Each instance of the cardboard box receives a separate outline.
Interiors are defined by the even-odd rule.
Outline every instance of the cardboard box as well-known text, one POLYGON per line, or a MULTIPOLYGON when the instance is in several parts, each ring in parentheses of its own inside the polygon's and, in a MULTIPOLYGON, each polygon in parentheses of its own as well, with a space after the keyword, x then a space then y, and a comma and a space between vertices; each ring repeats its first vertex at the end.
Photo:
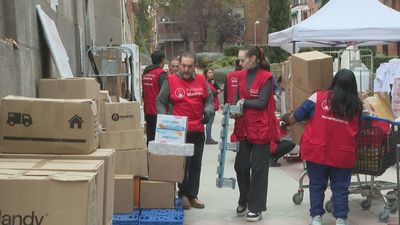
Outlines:
POLYGON ((175 208, 175 183, 171 182, 148 181, 142 180, 140 187, 140 208, 175 208))
POLYGON ((116 160, 115 150, 111 149, 99 149, 87 155, 73 155, 51 154, 0 154, 0 158, 14 158, 31 159, 59 159, 64 160, 68 159, 75 160, 104 160, 104 186, 103 209, 104 213, 103 224, 107 224, 108 221, 112 220, 113 211, 114 195, 114 179, 116 160))
POLYGON ((148 156, 149 180, 162 181, 178 182, 182 182, 184 177, 185 167, 185 156, 162 155, 150 154, 148 156))
POLYGON ((171 130, 182 131, 186 131, 187 125, 187 117, 183 116, 177 116, 171 115, 159 114, 158 113, 157 118, 156 128, 171 130))
POLYGON ((122 102, 118 103, 105 103, 105 114, 106 116, 105 127, 107 131, 113 131, 128 130, 142 128, 141 124, 140 111, 140 102, 122 102))
POLYGON ((105 126, 106 121, 105 110, 105 103, 110 103, 111 101, 111 97, 109 96, 109 92, 106 90, 101 90, 99 93, 98 99, 97 103, 98 102, 97 106, 98 106, 99 117, 100 119, 100 125, 101 123, 104 128, 105 126))
POLYGON ((72 100, 50 99, 41 99, 13 96, 9 96, 2 99, 1 115, 0 122, 0 132, 1 136, 0 143, 4 148, 4 152, 13 153, 34 153, 79 154, 87 154, 98 148, 99 138, 99 125, 97 115, 97 110, 95 102, 91 100, 72 100))
POLYGON ((99 204, 95 196, 96 192, 96 173, 70 172, 48 171, 3 170, 0 170, 0 218, 1 224, 10 224, 20 225, 24 224, 47 225, 95 225, 100 224, 96 220, 98 217, 95 206, 99 204))
POLYGON ((293 99, 292 92, 292 88, 291 86, 287 86, 285 89, 284 93, 285 95, 285 107, 287 112, 289 112, 294 111, 293 104, 293 102, 292 97, 293 99))
POLYGON ((144 134, 144 130, 142 128, 138 129, 118 131, 104 131, 100 132, 100 148, 112 148, 117 150, 132 149, 136 149, 145 148, 146 146, 144 134))
POLYGON ((298 145, 300 144, 301 137, 304 131, 305 125, 305 123, 301 122, 299 124, 299 122, 292 125, 290 126, 292 139, 292 142, 298 145))
POLYGON ((100 84, 93 78, 68 78, 64 79, 39 79, 39 98, 46 98, 67 99, 93 99, 97 98, 100 91, 100 84))
POLYGON ((312 51, 310 52, 301 53, 297 54, 293 54, 291 58, 292 64, 292 74, 293 84, 298 87, 308 92, 314 92, 321 89, 328 89, 332 83, 333 75, 333 57, 317 51, 312 51))
POLYGON ((306 100, 313 94, 313 92, 309 92, 305 91, 298 87, 294 85, 291 87, 291 91, 292 97, 291 96, 292 106, 293 110, 295 110, 306 100))
POLYGON ((135 149, 133 150, 122 150, 116 151, 116 164, 115 173, 119 175, 120 174, 132 174, 138 176, 147 176, 148 174, 148 167, 147 154, 148 154, 146 149, 135 149))
POLYGON ((139 176, 134 176, 134 208, 140 208, 140 189, 141 177, 139 176))
MULTIPOLYGON (((96 214, 98 217, 96 220, 96 224, 103 224, 103 208, 104 184, 104 165, 103 161, 99 160, 57 160, 35 159, 22 159, 0 158, 0 169, 32 170, 51 171, 60 171, 83 172, 87 172, 96 173, 95 179, 96 185, 95 189, 96 195, 96 203, 100 203, 96 205, 96 214)), ((71 202, 72 205, 76 203, 71 202)))
POLYGON ((186 140, 186 131, 172 130, 171 130, 156 128, 155 137, 155 141, 161 143, 177 143, 184 144, 186 140))
POLYGON ((134 206, 134 175, 116 175, 114 181, 115 181, 114 206, 114 213, 132 213, 134 206))

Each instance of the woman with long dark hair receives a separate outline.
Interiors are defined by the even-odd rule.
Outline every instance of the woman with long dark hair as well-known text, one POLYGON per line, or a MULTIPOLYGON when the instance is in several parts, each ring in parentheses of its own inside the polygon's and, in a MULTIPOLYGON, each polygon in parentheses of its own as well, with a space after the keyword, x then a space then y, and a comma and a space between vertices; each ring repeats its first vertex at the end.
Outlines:
POLYGON ((292 114, 286 114, 281 118, 287 125, 302 121, 307 121, 306 126, 300 144, 300 149, 303 160, 306 160, 307 170, 310 181, 309 185, 310 195, 310 206, 311 225, 322 225, 322 216, 325 212, 323 207, 324 199, 324 193, 330 180, 330 187, 332 191, 333 215, 336 219, 336 225, 347 225, 347 218, 349 210, 348 203, 349 188, 351 179, 352 169, 356 160, 355 147, 355 138, 359 124, 359 117, 363 109, 362 102, 358 96, 355 76, 351 70, 343 69, 337 72, 334 78, 331 86, 328 90, 318 91, 307 100, 292 114))
POLYGON ((277 136, 277 123, 275 115, 275 101, 273 95, 273 83, 272 74, 269 72, 270 68, 269 64, 266 60, 263 50, 257 47, 251 46, 246 46, 239 51, 238 57, 240 61, 240 65, 244 71, 238 75, 238 92, 236 97, 238 105, 243 105, 243 114, 236 117, 235 126, 235 133, 240 144, 239 151, 236 156, 235 163, 235 168, 240 194, 238 204, 236 211, 238 215, 246 215, 246 220, 251 222, 260 220, 262 216, 262 212, 267 210, 267 198, 270 146, 271 142, 276 140, 277 136))
POLYGON ((207 80, 207 83, 213 95, 213 99, 214 111, 212 115, 210 117, 209 121, 206 125, 206 138, 205 143, 208 144, 218 144, 218 141, 215 141, 212 137, 212 126, 214 121, 215 115, 215 111, 216 113, 219 109, 220 102, 219 104, 218 94, 222 91, 220 87, 216 81, 215 83, 214 74, 214 70, 210 68, 206 68, 203 73, 207 80))

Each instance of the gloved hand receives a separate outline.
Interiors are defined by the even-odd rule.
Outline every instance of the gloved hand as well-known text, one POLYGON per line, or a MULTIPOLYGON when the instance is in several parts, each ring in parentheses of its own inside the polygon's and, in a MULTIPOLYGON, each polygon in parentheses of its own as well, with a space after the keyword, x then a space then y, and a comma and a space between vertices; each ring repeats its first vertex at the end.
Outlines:
POLYGON ((209 111, 205 111, 203 115, 203 118, 201 120, 202 124, 207 124, 209 121, 211 116, 212 116, 210 112, 209 111))
POLYGON ((286 127, 290 125, 289 121, 289 117, 293 114, 290 112, 289 112, 285 114, 281 117, 280 121, 281 120, 279 125, 282 127, 286 127))

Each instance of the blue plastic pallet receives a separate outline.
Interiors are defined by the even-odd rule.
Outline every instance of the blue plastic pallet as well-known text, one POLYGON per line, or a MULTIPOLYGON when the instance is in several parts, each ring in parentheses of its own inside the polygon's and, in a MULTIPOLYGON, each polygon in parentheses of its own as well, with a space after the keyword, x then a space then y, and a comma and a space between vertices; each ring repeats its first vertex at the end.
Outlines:
POLYGON ((182 198, 178 198, 180 197, 176 198, 175 203, 176 210, 177 209, 182 209, 182 198))
POLYGON ((184 219, 184 211, 181 209, 142 209, 139 219, 139 225, 183 225, 184 219))
POLYGON ((134 209, 132 213, 128 214, 114 214, 113 217, 113 225, 138 225, 139 223, 140 209, 134 209))

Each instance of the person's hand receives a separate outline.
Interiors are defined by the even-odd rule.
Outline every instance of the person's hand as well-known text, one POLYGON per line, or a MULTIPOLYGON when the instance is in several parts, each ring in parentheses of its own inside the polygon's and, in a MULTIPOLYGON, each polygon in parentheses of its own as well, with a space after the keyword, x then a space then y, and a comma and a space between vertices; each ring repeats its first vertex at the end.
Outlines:
POLYGON ((205 113, 204 111, 203 118, 201 120, 202 125, 203 124, 207 124, 209 121, 211 116, 210 112, 206 111, 205 113))
POLYGON ((290 125, 289 117, 293 114, 290 112, 289 112, 285 114, 281 117, 280 121, 281 120, 279 124, 281 127, 286 127, 290 125))

